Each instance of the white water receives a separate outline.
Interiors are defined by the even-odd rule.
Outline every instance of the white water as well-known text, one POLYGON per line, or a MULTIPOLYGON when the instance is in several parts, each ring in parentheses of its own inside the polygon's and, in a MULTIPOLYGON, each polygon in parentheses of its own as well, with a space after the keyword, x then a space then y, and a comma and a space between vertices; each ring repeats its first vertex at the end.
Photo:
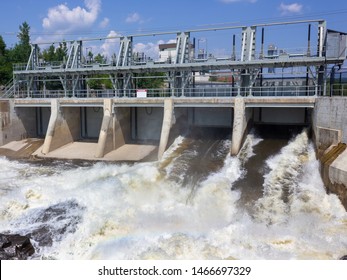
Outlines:
MULTIPOLYGON (((48 246, 41 246, 37 237, 35 244, 37 251, 35 258, 79 259, 337 259, 347 253, 347 214, 336 196, 326 194, 319 173, 313 149, 304 131, 282 149, 280 153, 267 160, 264 184, 264 195, 254 203, 255 211, 250 214, 237 203, 240 197, 240 191, 233 190, 233 182, 248 174, 242 164, 253 155, 253 148, 260 140, 250 134, 239 157, 226 156, 222 168, 210 174, 193 189, 182 185, 183 174, 189 163, 189 158, 183 167, 176 162, 183 151, 188 154, 188 158, 196 156, 196 151, 186 149, 186 139, 179 137, 166 153, 162 162, 114 165, 98 163, 92 166, 80 167, 69 165, 42 166, 0 159, 0 232, 7 231, 26 234, 44 227, 54 234, 45 233, 40 236, 51 236, 53 243, 48 246), (62 230, 66 224, 70 226, 62 230)), ((217 148, 217 153, 230 148, 230 141, 224 141, 222 146, 217 148)))

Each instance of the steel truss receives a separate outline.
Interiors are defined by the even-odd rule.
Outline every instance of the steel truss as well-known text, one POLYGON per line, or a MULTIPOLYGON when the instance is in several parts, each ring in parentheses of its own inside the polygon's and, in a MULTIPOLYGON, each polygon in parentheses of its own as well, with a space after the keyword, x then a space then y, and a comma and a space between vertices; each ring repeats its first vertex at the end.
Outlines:
POLYGON ((70 42, 66 61, 58 63, 42 63, 39 58, 39 48, 38 44, 33 44, 29 60, 25 65, 14 65, 13 89, 17 96, 43 96, 48 84, 59 83, 65 97, 79 97, 81 92, 87 92, 83 97, 91 95, 87 80, 94 79, 96 75, 105 75, 111 80, 114 96, 124 96, 124 92, 135 90, 133 82, 136 78, 134 74, 140 74, 160 72, 165 74, 168 88, 172 90, 172 96, 177 96, 177 91, 182 97, 194 87, 194 73, 200 72, 223 71, 229 71, 233 77, 233 81, 237 81, 235 87, 239 88, 239 93, 252 91, 252 87, 262 87, 264 68, 278 68, 285 69, 293 67, 299 67, 306 68, 306 87, 313 85, 320 89, 320 94, 324 94, 325 86, 328 74, 329 65, 342 65, 346 57, 346 34, 339 32, 340 40, 329 42, 329 33, 324 20, 305 21, 262 24, 250 26, 224 27, 226 28, 194 30, 164 34, 176 34, 176 56, 173 61, 163 62, 150 61, 139 63, 134 60, 133 47, 133 38, 158 34, 148 34, 119 37, 120 41, 120 46, 117 58, 108 64, 92 63, 86 63, 82 50, 84 45, 82 40, 70 42), (307 51, 299 55, 287 53, 270 56, 264 53, 264 27, 278 25, 298 24, 309 23, 308 42, 307 51), (227 29, 241 29, 241 54, 238 58, 236 54, 235 35, 233 39, 233 50, 230 57, 221 59, 213 57, 207 57, 203 59, 195 59, 195 53, 190 49, 195 47, 191 41, 191 33, 195 32, 224 30, 227 29), (311 53, 310 40, 311 22, 317 23, 318 27, 317 53, 311 53), (256 53, 256 34, 260 27, 262 32, 262 43, 260 55, 256 53), (341 51, 334 53, 330 51, 336 47, 341 51))

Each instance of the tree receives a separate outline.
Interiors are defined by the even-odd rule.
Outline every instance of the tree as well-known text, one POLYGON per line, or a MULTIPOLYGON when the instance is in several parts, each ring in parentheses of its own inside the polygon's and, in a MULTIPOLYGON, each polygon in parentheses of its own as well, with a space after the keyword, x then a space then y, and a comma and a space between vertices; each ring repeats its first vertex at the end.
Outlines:
POLYGON ((9 60, 8 55, 8 51, 6 47, 6 45, 1 35, 0 37, 0 85, 4 85, 5 84, 11 79, 12 75, 12 65, 9 60))
POLYGON ((30 38, 30 27, 27 22, 23 22, 23 24, 19 26, 19 31, 20 31, 17 36, 19 40, 19 43, 15 45, 15 46, 10 52, 10 58, 11 62, 15 63, 19 62, 22 63, 26 63, 28 60, 30 56, 31 51, 30 38))
POLYGON ((6 45, 1 35, 0 36, 0 57, 4 57, 6 53, 6 45))
POLYGON ((99 53, 100 54, 98 54, 94 57, 94 61, 100 64, 102 64, 106 63, 107 60, 104 55, 103 55, 99 53))
POLYGON ((46 62, 50 62, 57 61, 61 62, 65 60, 67 56, 67 53, 68 51, 66 42, 61 42, 57 48, 55 48, 54 44, 50 45, 50 47, 42 52, 42 57, 46 62))
MULTIPOLYGON (((91 79, 88 82, 88 86, 92 89, 102 90, 103 89, 110 89, 112 88, 112 84, 108 76, 109 75, 98 74, 100 75, 93 75, 91 79)), ((94 57, 93 62, 99 63, 100 64, 104 64, 107 62, 107 58, 103 55, 99 53, 94 57)), ((88 57, 93 58, 94 55, 93 54, 90 50, 89 53, 87 55, 88 57)))
POLYGON ((26 46, 30 46, 30 27, 28 23, 27 22, 23 22, 21 26, 19 26, 19 30, 20 30, 19 34, 17 36, 19 40, 19 44, 22 45, 26 46))
POLYGON ((49 48, 44 50, 42 54, 43 59, 47 62, 47 61, 52 62, 50 61, 55 61, 55 48, 53 44, 49 47, 49 48))
POLYGON ((56 56, 56 61, 64 61, 67 57, 68 50, 67 45, 67 44, 64 40, 63 42, 59 44, 59 46, 56 50, 55 52, 56 56))
POLYGON ((149 78, 145 78, 137 79, 137 88, 140 89, 155 89, 162 88, 164 85, 164 73, 156 72, 154 73, 148 73, 142 74, 140 75, 144 77, 148 77, 149 78))

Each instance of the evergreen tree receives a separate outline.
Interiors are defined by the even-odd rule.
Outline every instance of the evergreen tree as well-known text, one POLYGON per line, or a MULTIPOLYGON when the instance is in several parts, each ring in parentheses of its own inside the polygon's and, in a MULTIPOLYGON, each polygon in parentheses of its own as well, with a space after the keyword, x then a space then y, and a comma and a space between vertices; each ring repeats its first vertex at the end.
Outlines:
POLYGON ((10 52, 10 56, 11 62, 16 63, 27 63, 31 52, 30 37, 30 27, 28 23, 27 22, 23 22, 19 27, 19 32, 17 36, 19 40, 19 43, 15 45, 15 46, 10 52))
POLYGON ((6 47, 6 45, 1 35, 0 38, 0 85, 4 85, 11 79, 12 75, 12 65, 9 60, 8 55, 8 51, 6 47))
POLYGON ((60 43, 58 48, 57 48, 55 53, 56 55, 56 61, 63 61, 67 59, 68 50, 67 45, 67 44, 64 40, 64 42, 60 43))
POLYGON ((43 58, 46 62, 50 62, 55 61, 55 48, 53 44, 47 49, 46 49, 42 52, 42 56, 43 58))
POLYGON ((4 57, 6 53, 6 45, 1 35, 0 36, 0 57, 4 57))

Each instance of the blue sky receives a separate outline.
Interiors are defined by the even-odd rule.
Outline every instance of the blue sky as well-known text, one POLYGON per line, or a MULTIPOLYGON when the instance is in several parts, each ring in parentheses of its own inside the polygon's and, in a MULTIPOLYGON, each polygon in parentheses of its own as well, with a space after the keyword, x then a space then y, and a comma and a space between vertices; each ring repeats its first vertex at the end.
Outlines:
MULTIPOLYGON (((172 1, 154 0, 64 0, 14 0, 1 3, 0 33, 9 48, 17 42, 16 35, 20 24, 26 20, 31 27, 31 38, 33 42, 50 42, 64 39, 68 40, 73 39, 104 37, 111 35, 122 35, 161 31, 180 30, 226 26, 249 25, 259 23, 308 19, 327 19, 328 28, 347 32, 347 0, 341 0, 325 1, 321 0, 231 0, 176 0, 172 1)), ((211 52, 224 54, 230 52, 232 32, 220 32, 219 37, 214 34, 193 34, 211 52)), ((145 50, 149 52, 153 52, 157 44, 175 39, 174 35, 159 37, 146 37, 137 39, 135 47, 138 51, 145 50)), ((285 44, 291 44, 298 39, 295 31, 291 31, 286 27, 275 30, 268 37, 268 42, 282 38, 285 44)), ((94 42, 89 44, 95 52, 110 53, 112 48, 117 44, 117 40, 109 40, 98 45, 94 42)), ((308 35, 300 35, 301 39, 308 35)))

